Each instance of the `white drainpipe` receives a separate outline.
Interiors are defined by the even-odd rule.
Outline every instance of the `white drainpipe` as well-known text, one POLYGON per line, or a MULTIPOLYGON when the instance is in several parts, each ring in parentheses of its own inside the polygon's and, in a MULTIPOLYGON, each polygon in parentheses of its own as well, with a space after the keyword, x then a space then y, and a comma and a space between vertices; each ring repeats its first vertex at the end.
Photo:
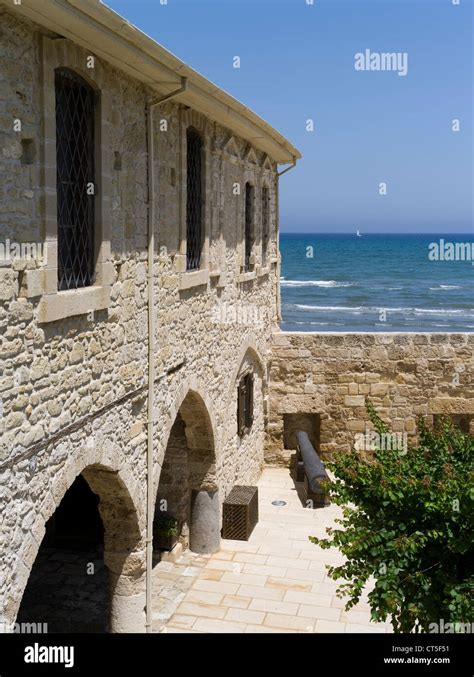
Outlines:
POLYGON ((276 296, 276 300, 277 318, 280 323, 281 320, 281 297, 280 284, 281 262, 281 257, 279 243, 280 230, 279 225, 280 225, 279 206, 279 177, 292 169, 296 166, 297 158, 294 156, 291 165, 282 171, 276 173, 275 182, 276 204, 276 222, 277 226, 276 231, 277 259, 277 273, 276 296))
POLYGON ((153 554, 153 508, 154 504, 153 483, 153 438, 154 404, 155 358, 154 278, 153 274, 155 246, 154 230, 155 214, 154 149, 154 134, 153 111, 156 106, 186 91, 188 78, 182 77, 179 89, 167 95, 153 100, 147 104, 148 187, 148 241, 147 260, 148 330, 148 398, 147 425, 147 515, 146 538, 146 632, 152 632, 152 576, 153 554))

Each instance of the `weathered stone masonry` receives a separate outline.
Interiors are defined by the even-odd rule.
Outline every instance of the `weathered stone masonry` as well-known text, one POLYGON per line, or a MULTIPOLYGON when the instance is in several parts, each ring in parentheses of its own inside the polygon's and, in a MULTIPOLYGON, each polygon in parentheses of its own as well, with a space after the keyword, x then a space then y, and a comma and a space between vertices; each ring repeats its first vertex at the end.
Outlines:
MULTIPOLYGON (((105 530, 105 561, 112 575, 111 627, 116 631, 143 630, 146 514, 147 253, 147 162, 146 103, 157 94, 97 57, 92 70, 85 67, 90 51, 1 7, 1 40, 0 149, 2 241, 45 243, 45 260, 6 260, 0 263, 1 396, 0 499, 1 503, 0 598, 6 620, 14 620, 48 520, 77 476, 82 473, 99 499, 105 530), (57 292, 56 183, 53 74, 56 67, 69 67, 90 83, 98 95, 99 168, 96 221, 100 235, 96 286, 71 292, 57 292), (21 132, 14 131, 13 120, 21 119, 21 132)), ((262 468, 264 428, 267 394, 266 369, 273 330, 277 327, 276 162, 230 130, 176 102, 168 102, 155 111, 156 249, 154 268, 156 332, 154 451, 154 486, 156 495, 172 426, 178 418, 184 422, 191 489, 213 485, 218 489, 220 503, 235 483, 254 484, 262 468), (205 142, 205 231, 202 271, 185 273, 185 132, 189 124, 200 130, 205 142), (254 261, 252 272, 242 272, 244 196, 232 192, 236 183, 244 186, 246 180, 269 188, 271 234, 267 264, 263 266, 259 226, 260 204, 256 199, 254 261), (244 438, 237 436, 237 382, 242 371, 250 367, 255 373, 254 424, 244 438)))
MULTIPOLYGON (((147 280, 148 166, 147 103, 157 96, 157 73, 171 70, 178 86, 183 68, 168 55, 155 55, 149 42, 119 69, 120 49, 131 49, 138 36, 100 3, 87 0, 78 12, 75 2, 41 0, 42 14, 35 15, 36 0, 25 0, 20 7, 0 2, 0 241, 41 245, 45 256, 0 260, 0 617, 14 622, 49 519, 80 474, 100 499, 99 508, 104 528, 104 558, 111 586, 110 627, 117 632, 144 630, 147 475, 147 371, 148 365, 147 280), (92 86, 97 100, 96 282, 88 288, 57 292, 57 228, 54 69, 72 69, 92 86), (87 46, 69 38, 99 31, 87 46), (115 65, 97 55, 102 47, 114 53, 115 65), (90 12, 86 34, 80 23, 85 12, 90 12)), ((241 110, 211 90, 202 98, 203 81, 194 77, 186 104, 178 96, 154 111, 155 247, 152 276, 155 295, 155 365, 153 437, 153 496, 166 499, 182 523, 181 543, 193 546, 190 498, 193 490, 207 491, 221 503, 235 484, 254 484, 265 462, 287 464, 294 427, 307 426, 323 454, 351 447, 356 432, 365 430, 364 396, 369 395, 380 413, 398 429, 412 434, 416 415, 472 413, 472 335, 378 335, 287 334, 279 332, 277 166, 298 157, 297 151, 262 121, 243 120, 241 110), (204 143, 204 232, 200 270, 186 271, 186 129, 196 128, 204 143), (237 383, 250 370, 254 376, 254 420, 249 434, 237 435, 237 383), (255 185, 255 229, 251 270, 244 270, 245 182, 255 185), (270 240, 266 261, 262 251, 262 188, 269 194, 270 240)), ((203 548, 201 522, 195 547, 203 548)))
POLYGON ((357 334, 328 333, 324 334, 278 332, 273 337, 272 362, 270 380, 270 415, 267 429, 265 459, 269 463, 287 465, 295 447, 285 448, 284 431, 285 416, 298 414, 300 427, 308 424, 300 414, 319 415, 319 447, 323 458, 337 450, 348 450, 354 446, 356 433, 364 433, 368 424, 364 398, 369 397, 380 415, 398 432, 407 433, 409 439, 414 437, 417 417, 424 417, 428 425, 433 425, 433 415, 471 415, 471 432, 474 432, 474 336, 470 334, 395 334, 391 333, 357 334))

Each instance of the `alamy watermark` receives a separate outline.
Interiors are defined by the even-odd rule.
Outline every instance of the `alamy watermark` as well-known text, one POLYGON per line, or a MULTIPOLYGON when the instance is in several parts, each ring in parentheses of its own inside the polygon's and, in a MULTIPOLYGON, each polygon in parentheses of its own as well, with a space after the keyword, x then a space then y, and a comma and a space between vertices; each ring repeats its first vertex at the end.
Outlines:
POLYGON ((264 324, 266 319, 266 308, 251 304, 231 303, 224 302, 213 307, 212 312, 212 322, 216 324, 232 325, 236 324, 241 325, 256 326, 264 324))
POLYGON ((366 432, 356 433, 355 438, 355 449, 358 451, 369 451, 386 450, 397 451, 401 457, 407 454, 408 446, 408 437, 407 433, 399 432, 394 432, 380 433, 370 430, 366 430, 366 432))
POLYGON ((42 261, 44 258, 44 244, 39 242, 15 242, 7 238, 4 242, 0 242, 0 261, 27 260, 42 261))
POLYGON ((444 634, 463 633, 463 634, 474 633, 474 623, 448 622, 445 623, 444 619, 440 619, 438 623, 430 623, 428 627, 428 633, 444 634))
POLYGON ((9 622, 0 620, 0 634, 44 634, 48 633, 48 624, 40 622, 21 622, 9 623, 9 622))
POLYGON ((386 53, 374 52, 366 48, 364 52, 359 52, 354 55, 354 69, 358 71, 390 71, 397 72, 399 76, 405 77, 408 73, 408 52, 394 52, 386 53))
POLYGON ((428 258, 431 261, 470 261, 474 263, 474 242, 447 242, 442 238, 437 242, 433 242, 429 243, 428 248, 429 249, 428 258))

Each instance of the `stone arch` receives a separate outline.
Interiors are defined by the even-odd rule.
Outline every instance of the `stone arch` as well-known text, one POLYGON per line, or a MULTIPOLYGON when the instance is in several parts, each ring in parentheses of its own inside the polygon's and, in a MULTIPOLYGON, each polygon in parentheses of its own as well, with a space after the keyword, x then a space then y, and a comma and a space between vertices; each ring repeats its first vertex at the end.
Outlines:
POLYGON ((72 73, 74 75, 78 78, 88 87, 95 93, 100 93, 101 89, 96 80, 92 78, 90 74, 84 69, 79 68, 74 64, 70 64, 68 63, 63 65, 58 65, 55 69, 55 73, 63 71, 72 73))
POLYGON ((195 387, 188 388, 183 384, 178 392, 175 405, 172 409, 173 421, 166 438, 166 446, 155 485, 154 549, 156 554, 159 547, 161 524, 171 519, 176 523, 177 536, 184 547, 188 547, 197 552, 214 552, 219 546, 219 509, 214 429, 210 412, 206 402, 195 387))
POLYGON ((187 418, 191 447, 199 440, 207 440, 209 448, 213 450, 214 456, 218 458, 218 442, 216 438, 217 419, 213 403, 196 377, 192 376, 187 378, 178 386, 171 402, 165 402, 167 419, 164 428, 160 433, 161 444, 158 450, 158 457, 155 461, 154 480, 155 493, 158 483, 163 457, 172 427, 183 405, 187 418), (203 413, 202 422, 197 427, 197 422, 192 423, 192 412, 193 404, 195 409, 203 413))
POLYGON ((118 455, 105 452, 92 448, 85 449, 83 454, 72 457, 54 477, 46 477, 45 486, 50 481, 50 489, 38 509, 29 536, 17 557, 11 576, 11 584, 6 594, 5 613, 7 622, 13 623, 17 616, 24 593, 44 537, 46 524, 60 505, 65 494, 79 476, 83 477, 93 493, 99 497, 98 509, 104 530, 104 563, 108 569, 110 585, 110 629, 114 632, 142 632, 145 627, 145 527, 144 514, 135 505, 140 492, 138 484, 129 471, 117 463, 118 455))

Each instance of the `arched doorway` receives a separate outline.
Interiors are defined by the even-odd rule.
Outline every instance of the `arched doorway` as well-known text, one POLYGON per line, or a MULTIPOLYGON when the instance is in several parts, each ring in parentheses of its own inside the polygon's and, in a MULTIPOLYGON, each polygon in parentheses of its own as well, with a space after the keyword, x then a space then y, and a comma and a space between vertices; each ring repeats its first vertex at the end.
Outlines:
POLYGON ((174 543, 179 542, 185 547, 199 553, 213 553, 219 548, 220 536, 220 524, 219 501, 216 477, 216 465, 212 425, 206 406, 199 394, 190 390, 181 405, 172 427, 162 465, 155 503, 153 543, 155 563, 160 560, 162 552, 173 547, 174 543))
POLYGON ((47 625, 48 632, 108 632, 109 614, 109 575, 103 561, 104 547, 104 530, 98 507, 99 497, 93 493, 83 476, 79 475, 67 491, 55 512, 46 524, 46 532, 30 574, 17 617, 17 623, 41 623, 47 625))
POLYGON ((48 623, 47 632, 140 632, 144 630, 145 583, 145 539, 139 528, 137 513, 130 495, 118 472, 101 465, 91 465, 82 470, 65 493, 53 514, 46 516, 45 533, 30 569, 30 575, 22 596, 16 619, 17 623, 48 623))

